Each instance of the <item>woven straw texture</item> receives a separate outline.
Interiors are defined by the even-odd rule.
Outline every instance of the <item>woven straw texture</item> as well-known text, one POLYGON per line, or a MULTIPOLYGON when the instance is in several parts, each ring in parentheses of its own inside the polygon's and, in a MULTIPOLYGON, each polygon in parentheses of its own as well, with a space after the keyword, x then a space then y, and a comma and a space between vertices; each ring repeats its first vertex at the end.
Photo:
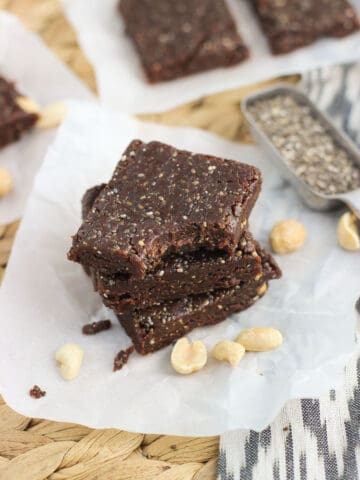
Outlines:
MULTIPOLYGON (((198 438, 150 435, 114 430, 93 430, 81 425, 62 423, 24 417, 10 409, 0 396, 0 480, 93 480, 98 479, 115 480, 211 480, 216 478, 219 443, 219 437, 198 438)), ((18 16, 28 28, 38 33, 58 57, 65 63, 96 93, 94 72, 78 45, 75 33, 64 16, 59 0, 0 0, 0 8, 18 16)), ((248 143, 251 139, 239 109, 239 103, 243 96, 262 85, 230 91, 208 97, 161 114, 149 115, 143 118, 161 123, 202 128, 232 140, 248 143)), ((19 222, 0 227, 0 283, 5 274, 6 266, 19 222)), ((287 81, 296 82, 298 77, 288 77, 287 81)))

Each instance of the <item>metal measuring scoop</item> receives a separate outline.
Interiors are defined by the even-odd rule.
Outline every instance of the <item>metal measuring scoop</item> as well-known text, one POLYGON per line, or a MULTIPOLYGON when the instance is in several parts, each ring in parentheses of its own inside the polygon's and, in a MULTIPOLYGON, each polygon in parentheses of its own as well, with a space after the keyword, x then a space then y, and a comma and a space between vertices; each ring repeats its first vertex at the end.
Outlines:
POLYGON ((339 147, 340 147, 353 159, 354 163, 360 167, 360 152, 356 145, 340 130, 334 125, 327 115, 320 111, 312 101, 306 95, 297 88, 286 84, 279 84, 251 94, 244 98, 241 105, 243 113, 249 125, 253 136, 257 142, 264 150, 282 172, 283 176, 293 185, 303 200, 310 208, 323 211, 338 207, 342 204, 347 205, 354 213, 359 220, 360 218, 360 188, 355 190, 340 194, 323 194, 319 193, 313 189, 301 178, 296 173, 289 165, 281 153, 272 142, 270 138, 256 121, 249 109, 249 106, 257 101, 271 98, 277 95, 286 95, 291 96, 301 104, 309 106, 316 116, 324 125, 339 147))

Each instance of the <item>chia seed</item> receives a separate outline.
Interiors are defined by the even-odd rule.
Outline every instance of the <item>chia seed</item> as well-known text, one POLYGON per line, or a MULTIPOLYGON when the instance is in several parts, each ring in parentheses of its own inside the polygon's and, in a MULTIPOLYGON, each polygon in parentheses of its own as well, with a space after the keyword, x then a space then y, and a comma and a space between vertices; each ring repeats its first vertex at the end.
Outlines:
POLYGON ((274 97, 254 102, 249 109, 255 120, 267 135, 289 165, 296 174, 316 192, 322 194, 339 194, 351 191, 360 187, 360 168, 355 164, 353 159, 343 148, 338 145, 321 120, 315 116, 310 106, 299 103, 290 95, 276 95, 274 97))

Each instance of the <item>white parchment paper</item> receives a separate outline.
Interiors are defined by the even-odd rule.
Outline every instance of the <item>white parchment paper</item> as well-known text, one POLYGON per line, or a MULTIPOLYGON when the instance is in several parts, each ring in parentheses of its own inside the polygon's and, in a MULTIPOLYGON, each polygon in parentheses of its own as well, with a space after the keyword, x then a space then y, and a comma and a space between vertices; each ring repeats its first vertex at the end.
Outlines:
MULTIPOLYGON (((15 82, 19 91, 24 95, 30 97, 41 106, 67 98, 92 99, 92 94, 80 80, 67 69, 65 65, 52 54, 39 37, 25 29, 17 18, 2 11, 0 15, 0 74, 15 82)), ((10 171, 14 182, 14 192, 0 199, 0 225, 16 220, 22 215, 26 200, 31 190, 34 176, 42 162, 48 145, 55 139, 55 129, 47 130, 33 129, 30 134, 25 134, 21 140, 0 150, 0 165, 10 171)))
MULTIPOLYGON (((225 69, 219 69, 156 85, 148 85, 136 51, 130 39, 126 36, 122 19, 117 10, 118 0, 62 0, 69 19, 77 31, 80 44, 95 68, 100 98, 110 106, 131 113, 149 113, 162 111, 208 94, 255 83, 259 81, 286 74, 299 73, 318 67, 360 59, 360 32, 343 39, 322 39, 312 45, 286 55, 272 56, 267 41, 247 0, 227 0, 239 30, 250 49, 251 58, 240 65, 225 69)), ((351 1, 360 12, 360 0, 351 1)))
POLYGON ((339 249, 336 239, 336 223, 339 213, 319 214, 304 207, 290 186, 283 181, 257 148, 227 142, 202 131, 146 124, 90 104, 76 102, 48 153, 38 176, 17 237, 0 295, 1 337, 0 390, 6 400, 15 410, 30 416, 83 423, 95 427, 116 427, 134 431, 189 435, 211 435, 238 428, 262 429, 270 422, 288 398, 315 396, 341 382, 343 368, 350 353, 354 351, 355 301, 359 293, 358 256, 339 249), (272 282, 266 296, 249 310, 234 316, 219 325, 194 331, 189 336, 192 340, 202 339, 210 349, 218 340, 234 338, 243 327, 267 325, 277 327, 284 333, 284 345, 278 350, 265 353, 248 353, 236 369, 210 358, 205 369, 193 376, 178 376, 170 366, 170 347, 146 357, 134 354, 123 371, 112 373, 113 358, 119 350, 129 345, 130 341, 115 320, 112 330, 88 337, 81 335, 81 327, 91 321, 111 317, 111 312, 105 309, 80 266, 65 259, 71 237, 80 224, 80 201, 85 189, 109 178, 123 150, 134 137, 149 140, 157 139, 180 147, 248 162, 261 168, 264 178, 263 192, 251 217, 252 231, 262 244, 267 245, 268 232, 277 220, 296 217, 307 226, 309 237, 302 251, 278 258, 284 278, 272 282), (78 378, 69 384, 61 379, 54 360, 55 350, 66 342, 78 342, 85 350, 84 364, 78 378), (47 391, 47 395, 38 401, 30 398, 27 391, 36 383, 47 391))

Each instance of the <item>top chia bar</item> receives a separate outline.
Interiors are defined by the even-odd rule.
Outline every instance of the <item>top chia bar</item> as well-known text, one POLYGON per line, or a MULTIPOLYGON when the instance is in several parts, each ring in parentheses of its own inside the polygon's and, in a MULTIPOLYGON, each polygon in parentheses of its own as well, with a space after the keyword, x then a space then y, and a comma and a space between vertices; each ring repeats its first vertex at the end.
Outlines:
POLYGON ((127 33, 132 39, 140 57, 149 82, 153 83, 170 80, 197 72, 234 65, 248 58, 249 52, 237 30, 233 19, 224 0, 120 0, 119 9, 124 20, 127 33))
POLYGON ((273 53, 282 54, 310 44, 321 37, 343 37, 358 31, 360 26, 358 16, 355 10, 347 0, 250 0, 253 5, 261 23, 263 29, 269 40, 273 53))
POLYGON ((245 229, 248 217, 261 189, 261 173, 257 168, 238 162, 176 149, 156 141, 145 143, 135 139, 129 145, 117 166, 108 184, 103 188, 74 238, 68 258, 106 273, 124 272, 142 278, 156 267, 164 256, 171 253, 197 251, 201 246, 211 250, 220 249, 232 253, 236 250, 241 233, 245 229))

